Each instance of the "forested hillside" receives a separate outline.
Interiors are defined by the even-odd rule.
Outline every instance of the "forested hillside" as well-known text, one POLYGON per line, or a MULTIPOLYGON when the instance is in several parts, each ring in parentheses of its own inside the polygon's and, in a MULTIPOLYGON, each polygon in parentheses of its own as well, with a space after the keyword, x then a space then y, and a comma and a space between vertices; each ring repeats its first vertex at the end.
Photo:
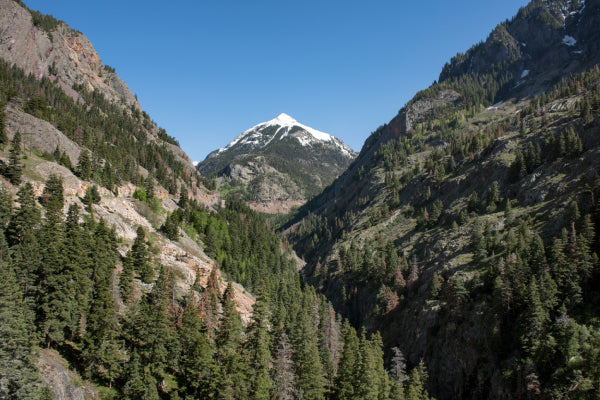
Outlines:
POLYGON ((600 190, 598 174, 600 91, 599 53, 595 45, 596 30, 589 25, 597 18, 597 3, 532 2, 512 19, 498 26, 486 41, 451 60, 434 85, 416 95, 389 124, 382 125, 367 140, 358 158, 342 176, 300 212, 301 218, 288 225, 288 238, 307 263, 303 273, 353 324, 381 331, 385 348, 398 347, 406 353, 409 366, 424 361, 430 373, 429 389, 438 398, 584 398, 596 396, 599 387, 598 270, 597 201, 600 190), (521 48, 514 53, 499 51, 513 42, 521 48), (578 48, 574 49, 565 34, 573 35, 578 48))

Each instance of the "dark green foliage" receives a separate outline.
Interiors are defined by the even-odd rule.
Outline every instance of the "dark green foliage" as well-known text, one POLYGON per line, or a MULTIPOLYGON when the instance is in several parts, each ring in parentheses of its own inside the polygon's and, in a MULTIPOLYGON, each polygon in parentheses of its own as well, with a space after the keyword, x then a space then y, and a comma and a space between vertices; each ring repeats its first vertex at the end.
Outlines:
POLYGON ((134 269, 140 276, 143 282, 150 283, 154 281, 155 276, 151 261, 151 259, 147 244, 145 240, 145 230, 140 226, 137 230, 137 235, 130 251, 134 269))
MULTIPOLYGON (((305 302, 305 305, 298 316, 292 337, 295 351, 294 360, 297 375, 296 384, 299 392, 304 398, 317 399, 324 399, 326 390, 323 366, 319 356, 318 345, 312 326, 312 322, 308 311, 311 307, 307 307, 305 302)), ((310 300, 310 295, 305 293, 304 301, 310 300)))
POLYGON ((4 149, 6 145, 8 142, 8 138, 6 130, 6 103, 4 102, 0 102, 0 149, 4 149))
POLYGON ((22 300, 22 296, 13 267, 4 261, 0 265, 0 398, 11 399, 28 399, 37 398, 40 392, 41 383, 35 363, 35 355, 28 331, 31 327, 31 322, 26 319, 27 312, 22 300))
POLYGON ((76 170, 77 176, 83 180, 89 180, 91 177, 92 171, 91 156, 89 150, 83 149, 80 153, 76 170))
POLYGON ((62 21, 56 19, 51 15, 47 14, 43 14, 38 11, 28 9, 32 17, 33 22, 35 26, 40 28, 49 33, 55 30, 62 21))
POLYGON ((62 178, 57 177, 56 175, 52 174, 47 180, 44 187, 44 190, 40 199, 40 203, 46 208, 48 212, 61 213, 64 205, 64 198, 62 178))
POLYGON ((41 119, 48 119, 50 115, 49 107, 44 97, 33 97, 26 102, 22 110, 41 119))
POLYGON ((83 354, 86 364, 86 371, 89 376, 93 376, 106 382, 111 386, 120 375, 125 355, 122 342, 119 337, 119 327, 113 298, 110 292, 112 272, 115 266, 115 260, 111 234, 102 220, 98 225, 95 232, 95 245, 96 255, 92 273, 93 291, 85 335, 83 339, 86 349, 83 354))
POLYGON ((145 190, 141 189, 136 189, 133 194, 132 197, 135 199, 137 199, 143 202, 146 202, 147 198, 145 190))
POLYGON ((257 399, 268 400, 272 398, 273 388, 273 383, 271 379, 270 372, 272 365, 271 349, 272 347, 270 331, 270 313, 267 306, 268 300, 261 296, 254 305, 253 310, 253 315, 254 321, 248 326, 247 333, 248 339, 247 344, 250 367, 253 372, 250 383, 250 391, 252 399, 257 399))
POLYGON ((182 218, 181 214, 176 211, 175 212, 168 214, 166 219, 164 223, 160 228, 160 229, 169 239, 174 241, 179 239, 179 226, 181 222, 181 218, 182 218))
POLYGON ((7 228, 6 235, 10 245, 14 245, 20 243, 27 232, 32 232, 41 221, 40 211, 36 204, 32 185, 28 182, 21 187, 17 193, 17 199, 19 203, 19 207, 13 216, 7 228))
POLYGON ((181 346, 180 367, 180 379, 182 387, 188 395, 198 398, 210 398, 211 394, 216 390, 218 373, 218 367, 215 361, 215 345, 209 338, 206 333, 205 325, 199 315, 200 312, 193 299, 189 299, 183 312, 181 326, 179 333, 181 346))
POLYGON ((119 278, 119 285, 121 296, 124 301, 128 301, 129 300, 133 290, 134 272, 134 268, 133 257, 129 251, 127 255, 123 261, 123 268, 119 278))
POLYGON ((249 398, 249 366, 245 357, 241 352, 242 336, 242 323, 234 301, 234 288, 230 282, 224 294, 223 316, 217 337, 215 342, 217 346, 217 360, 220 366, 218 381, 218 397, 223 398, 249 398))
POLYGON ((8 164, 3 167, 2 174, 14 185, 18 185, 21 183, 22 171, 23 169, 21 145, 21 135, 19 132, 15 132, 11 144, 9 151, 9 155, 8 164))
POLYGON ((99 193, 97 185, 93 185, 89 187, 88 187, 82 200, 84 204, 97 204, 101 201, 101 197, 99 193))

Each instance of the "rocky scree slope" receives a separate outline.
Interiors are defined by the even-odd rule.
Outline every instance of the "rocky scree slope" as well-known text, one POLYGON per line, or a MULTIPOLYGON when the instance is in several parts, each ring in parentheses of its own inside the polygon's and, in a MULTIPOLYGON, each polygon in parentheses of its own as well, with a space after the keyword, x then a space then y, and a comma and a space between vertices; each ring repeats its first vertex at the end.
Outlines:
POLYGON ((357 154, 340 140, 330 135, 305 126, 286 114, 282 114, 273 120, 259 124, 243 132, 224 148, 215 151, 209 154, 206 159, 197 165, 198 170, 204 175, 221 177, 221 181, 234 187, 241 192, 243 197, 256 210, 269 212, 288 211, 291 206, 298 206, 319 192, 344 170, 357 154))
POLYGON ((381 330, 387 346, 399 346, 413 366, 423 359, 429 369, 431 393, 440 398, 524 398, 539 395, 553 397, 586 395, 596 390, 585 385, 597 378, 594 356, 582 350, 597 343, 595 338, 579 336, 570 347, 562 342, 564 325, 573 331, 597 332, 583 309, 596 305, 598 265, 591 261, 585 269, 575 267, 581 260, 559 246, 587 246, 583 259, 594 259, 598 241, 589 229, 596 221, 597 177, 599 144, 600 83, 598 41, 599 2, 533 1, 511 20, 499 25, 485 42, 454 58, 443 70, 438 83, 417 94, 389 123, 379 127, 367 140, 358 157, 336 181, 302 209, 299 218, 288 225, 288 234, 298 253, 308 262, 303 271, 306 280, 324 292, 337 308, 358 326, 381 330), (558 266, 561 262, 582 274, 570 278, 585 301, 570 298, 558 266), (546 287, 544 306, 534 307, 537 287, 546 287), (532 247, 539 248, 541 261, 534 261, 532 247), (585 360, 585 365, 567 364, 567 360, 585 360), (576 235, 586 229, 588 237, 576 235))

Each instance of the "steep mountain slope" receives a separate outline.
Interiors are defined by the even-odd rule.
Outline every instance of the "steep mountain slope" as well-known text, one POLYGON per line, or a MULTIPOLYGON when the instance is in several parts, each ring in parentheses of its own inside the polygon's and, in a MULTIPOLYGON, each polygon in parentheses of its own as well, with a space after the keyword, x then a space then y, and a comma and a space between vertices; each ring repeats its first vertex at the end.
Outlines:
POLYGON ((27 9, 22 2, 13 0, 1 0, 0 5, 1 12, 0 19, 0 57, 24 70, 27 74, 31 73, 38 79, 45 77, 57 82, 60 87, 77 101, 79 96, 73 86, 83 86, 87 91, 99 90, 110 102, 115 102, 123 107, 133 107, 142 110, 137 100, 111 67, 103 64, 99 56, 88 39, 80 32, 74 30, 61 21, 57 20, 51 16, 41 14, 27 9))
MULTIPOLYGON (((408 375, 400 354, 392 377, 385 369, 380 335, 360 335, 341 319, 323 296, 302 285, 297 268, 300 261, 261 215, 234 198, 224 200, 201 185, 202 179, 176 141, 154 123, 137 103, 129 102, 126 87, 121 93, 115 86, 116 76, 102 82, 95 78, 113 69, 103 67, 83 36, 51 17, 27 10, 20 1, 0 2, 0 17, 9 25, 1 25, 4 58, 0 63, 0 399, 56 399, 283 398, 321 399, 344 396, 349 390, 359 398, 387 399, 392 391, 396 398, 406 392, 424 395, 422 365, 408 375), (71 39, 82 44, 81 53, 64 58, 71 39), (253 297, 241 284, 259 295, 253 297)), ((343 149, 339 141, 295 123, 281 128, 311 149, 327 148, 321 139, 343 149)))
POLYGON ((512 19, 498 26, 484 42, 457 56, 443 70, 437 83, 419 93, 387 124, 379 127, 366 141, 357 159, 335 182, 300 211, 304 218, 289 224, 289 236, 298 254, 308 262, 303 272, 306 280, 322 290, 340 311, 358 325, 381 330, 387 346, 398 346, 414 366, 422 359, 429 368, 431 393, 441 398, 573 398, 597 394, 598 357, 590 348, 598 347, 597 319, 599 266, 597 261, 598 239, 593 230, 597 217, 600 90, 598 35, 600 1, 579 2, 533 1, 512 19))
POLYGON ((223 176, 235 187, 243 192, 243 198, 260 211, 271 211, 288 210, 292 206, 301 205, 333 181, 348 165, 357 154, 337 138, 304 125, 284 113, 272 120, 259 124, 243 132, 224 148, 212 152, 197 167, 200 172, 209 176, 223 176))

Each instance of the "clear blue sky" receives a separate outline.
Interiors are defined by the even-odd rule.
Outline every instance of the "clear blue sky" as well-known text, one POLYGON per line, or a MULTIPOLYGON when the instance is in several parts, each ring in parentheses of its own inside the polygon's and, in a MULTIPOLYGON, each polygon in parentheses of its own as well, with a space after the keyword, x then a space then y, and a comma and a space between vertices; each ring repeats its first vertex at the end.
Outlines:
POLYGON ((316 129, 333 134, 358 151, 370 133, 380 125, 388 122, 413 95, 437 79, 444 63, 457 53, 466 51, 471 45, 483 40, 498 23, 513 16, 527 0, 479 1, 416 1, 314 0, 294 1, 179 0, 171 1, 105 0, 101 1, 61 0, 24 0, 30 8, 55 16, 86 35, 95 47, 104 63, 114 67, 152 118, 178 141, 193 160, 202 160, 211 151, 224 146, 240 133, 255 124, 272 119, 283 112, 316 129))

